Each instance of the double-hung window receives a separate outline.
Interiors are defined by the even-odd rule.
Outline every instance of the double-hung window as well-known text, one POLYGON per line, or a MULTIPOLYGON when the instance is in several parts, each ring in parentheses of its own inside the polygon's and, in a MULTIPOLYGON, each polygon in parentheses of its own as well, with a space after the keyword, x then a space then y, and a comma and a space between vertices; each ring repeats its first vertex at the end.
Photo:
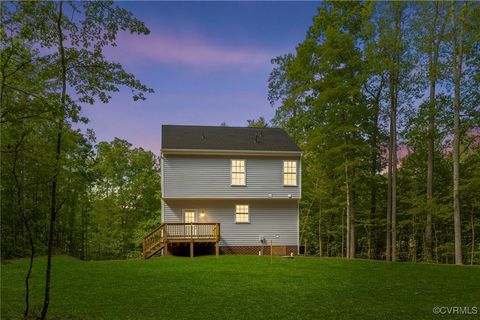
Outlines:
POLYGON ((231 160, 231 185, 236 186, 245 186, 246 184, 246 175, 245 160, 231 160))
POLYGON ((249 205, 236 205, 235 208, 235 222, 238 223, 249 223, 249 205))
POLYGON ((283 184, 286 186, 297 186, 297 161, 293 160, 285 160, 283 163, 283 184))

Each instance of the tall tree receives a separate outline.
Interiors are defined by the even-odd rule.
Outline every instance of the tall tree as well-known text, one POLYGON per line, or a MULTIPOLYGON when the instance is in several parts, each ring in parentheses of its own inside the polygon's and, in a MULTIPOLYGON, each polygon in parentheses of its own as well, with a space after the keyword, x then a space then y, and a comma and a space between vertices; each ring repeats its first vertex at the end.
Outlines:
POLYGON ((459 265, 463 264, 462 253, 462 244, 461 221, 459 185, 460 175, 460 141, 461 137, 460 128, 461 96, 462 84, 462 69, 464 62, 464 57, 465 13, 469 4, 465 3, 458 5, 452 1, 451 8, 451 19, 452 55, 454 96, 454 100, 453 151, 453 205, 455 245, 455 263, 459 265))
POLYGON ((398 2, 380 4, 384 15, 380 23, 383 27, 383 33, 380 37, 379 45, 384 49, 384 61, 388 80, 389 104, 390 133, 388 145, 388 167, 387 208, 386 243, 386 259, 394 261, 397 259, 397 241, 396 228, 397 216, 396 212, 397 208, 397 127, 397 118, 400 105, 399 100, 400 94, 406 73, 408 73, 408 67, 404 71, 406 50, 405 43, 405 39, 406 19, 405 14, 406 4, 398 2))
POLYGON ((370 112, 370 120, 367 124, 367 132, 369 137, 370 151, 370 205, 369 214, 367 218, 367 234, 368 258, 372 258, 373 253, 372 234, 373 221, 376 219, 378 203, 379 184, 381 180, 378 174, 382 168, 382 152, 385 138, 382 120, 382 110, 385 102, 386 84, 386 73, 385 66, 377 62, 383 59, 385 53, 385 49, 378 45, 383 26, 380 23, 378 13, 373 10, 371 27, 366 35, 364 54, 367 69, 363 72, 368 72, 369 76, 363 87, 370 112))
POLYGON ((429 88, 428 136, 427 183, 427 205, 425 235, 425 246, 426 260, 431 262, 433 256, 432 233, 432 213, 434 210, 433 200, 434 194, 434 159, 436 127, 435 123, 437 115, 436 98, 436 88, 439 78, 441 79, 441 72, 442 68, 440 59, 442 42, 444 41, 444 33, 447 20, 445 5, 440 2, 432 2, 428 3, 420 3, 418 6, 418 12, 419 36, 416 42, 420 44, 419 51, 424 53, 427 57, 427 69, 429 88))
POLYGON ((76 120, 81 106, 68 94, 67 89, 71 89, 81 103, 93 103, 98 99, 103 102, 108 102, 110 98, 109 93, 117 91, 119 86, 131 87, 135 100, 144 99, 144 92, 153 92, 130 74, 125 72, 120 64, 107 61, 103 55, 103 49, 108 46, 114 46, 116 37, 120 30, 140 34, 148 34, 148 30, 142 22, 134 18, 131 13, 109 2, 68 3, 66 7, 61 0, 57 3, 51 2, 27 2, 15 3, 13 13, 16 26, 23 37, 39 48, 43 48, 44 76, 55 84, 56 101, 52 101, 56 106, 53 112, 56 129, 54 156, 54 171, 51 182, 49 230, 44 302, 40 317, 45 320, 50 302, 50 289, 51 267, 56 220, 62 203, 58 198, 58 184, 62 171, 63 153, 63 132, 68 119, 76 120))
POLYGON ((356 228, 357 224, 356 215, 359 204, 358 191, 361 178, 366 173, 365 168, 357 159, 364 156, 368 149, 364 138, 366 121, 370 115, 362 89, 366 79, 364 58, 362 52, 365 29, 368 23, 372 8, 371 4, 326 2, 320 6, 305 40, 297 47, 296 54, 279 57, 274 60, 277 65, 270 77, 270 102, 281 101, 282 105, 277 111, 275 122, 285 127, 306 149, 321 156, 319 163, 323 163, 328 171, 335 175, 336 180, 335 187, 343 193, 342 205, 346 210, 338 210, 339 214, 346 213, 346 256, 353 259, 356 255, 356 228))

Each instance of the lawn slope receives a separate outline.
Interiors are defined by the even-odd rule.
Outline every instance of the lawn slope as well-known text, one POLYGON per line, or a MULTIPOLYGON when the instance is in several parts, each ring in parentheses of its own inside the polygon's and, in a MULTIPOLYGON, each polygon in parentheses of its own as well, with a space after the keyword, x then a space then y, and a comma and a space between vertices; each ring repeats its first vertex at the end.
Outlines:
MULTIPOLYGON (((59 255, 53 261, 52 297, 49 314, 52 318, 95 319, 340 319, 431 319, 446 318, 432 313, 432 308, 436 306, 477 306, 480 310, 480 268, 358 260, 330 259, 296 257, 293 261, 275 257, 272 266, 268 257, 246 256, 205 256, 192 259, 179 257, 162 257, 149 260, 105 261, 94 261, 86 262, 59 255)), ((28 260, 16 260, 1 265, 1 319, 15 319, 21 317, 24 298, 23 278, 27 268, 28 260)), ((35 262, 32 284, 32 305, 38 310, 42 301, 45 258, 38 258, 35 262)))

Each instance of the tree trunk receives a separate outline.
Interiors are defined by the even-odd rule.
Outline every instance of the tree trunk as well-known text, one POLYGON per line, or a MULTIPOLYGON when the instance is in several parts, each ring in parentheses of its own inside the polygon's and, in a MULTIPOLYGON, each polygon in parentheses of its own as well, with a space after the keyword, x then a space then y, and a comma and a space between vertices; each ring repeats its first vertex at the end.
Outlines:
POLYGON ((396 146, 396 116, 395 93, 395 87, 396 83, 395 78, 395 71, 390 69, 389 82, 390 104, 390 131, 388 149, 388 171, 387 176, 388 180, 387 191, 387 225, 386 254, 386 261, 392 261, 393 250, 392 246, 393 238, 393 227, 392 223, 394 207, 394 190, 393 186, 394 182, 394 170, 396 173, 396 162, 394 162, 396 151, 395 144, 396 146))
POLYGON ((351 226, 350 227, 350 250, 349 257, 351 258, 355 258, 356 253, 355 240, 355 225, 354 220, 355 216, 355 212, 353 207, 351 203, 350 205, 350 214, 351 212, 350 222, 351 226))
POLYGON ((444 22, 441 27, 440 34, 437 34, 440 4, 436 1, 435 6, 435 14, 432 23, 432 32, 429 36, 428 66, 430 86, 429 89, 429 115, 428 138, 427 180, 427 209, 425 234, 426 242, 426 260, 430 262, 432 259, 433 254, 432 239, 432 228, 433 194, 434 183, 433 179, 434 165, 435 126, 436 110, 436 83, 438 76, 438 65, 439 49, 442 36, 443 38, 444 22))
POLYGON ((87 220, 86 216, 85 203, 82 202, 81 207, 81 258, 82 260, 86 260, 86 242, 87 238, 86 234, 87 228, 87 220))
POLYGON ((318 225, 319 239, 319 255, 321 258, 323 254, 322 241, 321 233, 322 231, 322 216, 321 205, 319 205, 319 220, 318 225))
POLYGON ((392 159, 392 164, 391 199, 391 260, 396 261, 397 254, 396 253, 396 192, 397 170, 397 159, 396 136, 396 126, 397 104, 397 90, 395 85, 395 96, 392 112, 392 151, 391 155, 392 159))
POLYGON ((346 190, 346 228, 347 226, 346 235, 347 239, 346 240, 346 258, 354 258, 351 256, 352 248, 352 219, 352 214, 350 194, 350 189, 348 169, 348 163, 347 165, 348 160, 346 148, 346 137, 344 141, 345 146, 344 163, 345 184, 346 190))
POLYGON ((472 236, 471 243, 471 254, 470 263, 472 266, 474 261, 475 243, 475 235, 474 210, 472 205, 471 210, 471 238, 472 236))
MULTIPOLYGON (((21 210, 23 214, 24 225, 27 233, 30 250, 30 254, 29 265, 27 273, 25 279, 25 303, 24 318, 28 318, 29 309, 30 287, 30 280, 32 272, 34 260, 35 252, 35 248, 32 231, 30 227, 29 218, 27 214, 25 199, 26 201, 25 181, 25 173, 26 171, 25 158, 26 157, 22 156, 22 182, 21 205, 21 210)), ((22 131, 26 136, 25 128, 25 124, 23 119, 22 121, 22 131)))
POLYGON ((25 301, 24 318, 27 318, 29 311, 30 285, 30 281, 35 251, 32 232, 30 228, 28 218, 26 213, 25 196, 25 171, 26 173, 25 159, 24 155, 20 156, 19 151, 25 138, 29 134, 25 129, 24 119, 22 121, 22 129, 20 137, 15 146, 12 168, 12 174, 14 178, 16 191, 16 205, 23 223, 23 228, 25 229, 28 239, 28 243, 30 247, 30 254, 29 267, 25 279, 25 301), (17 163, 20 157, 21 164, 21 183, 17 174, 17 163))
POLYGON ((400 46, 402 39, 401 21, 402 19, 403 10, 397 2, 395 5, 395 13, 394 17, 395 21, 395 35, 394 64, 392 72, 391 87, 391 151, 390 155, 391 159, 391 236, 391 261, 397 261, 396 240, 397 236, 396 231, 396 203, 397 163, 397 121, 398 99, 398 92, 400 84, 399 74, 401 59, 401 50, 400 46))
MULTIPOLYGON (((435 81, 430 78, 430 91, 429 114, 428 137, 428 149, 427 172, 427 208, 426 219, 425 238, 426 260, 431 263, 432 260, 433 251, 432 244, 432 221, 433 199, 433 173, 434 151, 434 144, 435 108, 435 81)), ((432 67, 432 58, 430 53, 429 58, 430 70, 432 67)))
POLYGON ((28 316, 29 310, 29 304, 30 288, 29 284, 32 271, 35 253, 35 249, 32 232, 29 225, 28 219, 25 215, 24 220, 24 221, 28 236, 29 239, 30 251, 29 267, 25 279, 25 305, 24 316, 25 320, 28 316))
POLYGON ((392 237, 392 204, 393 196, 392 192, 393 172, 393 165, 392 158, 394 139, 394 120, 393 122, 394 104, 393 100, 394 92, 394 83, 393 74, 391 73, 389 77, 390 105, 390 131, 388 147, 388 170, 387 177, 388 181, 387 188, 387 210, 386 233, 386 260, 391 262, 392 258, 392 243, 391 245, 392 237))
MULTIPOLYGON (((367 232, 368 252, 368 258, 371 259, 372 257, 372 248, 371 244, 372 242, 371 235, 372 219, 376 216, 377 196, 377 184, 375 179, 377 174, 378 158, 378 135, 379 131, 378 126, 381 94, 383 85, 380 85, 374 102, 373 129, 371 141, 371 164, 370 173, 372 180, 372 187, 370 195, 370 210, 368 220, 367 232)), ((383 84, 383 77, 382 82, 383 84)))
POLYGON ((416 262, 417 246, 417 229, 416 222, 416 218, 414 215, 413 220, 412 237, 413 241, 412 256, 412 262, 416 262))
POLYGON ((460 121, 461 99, 460 95, 461 89, 461 77, 463 58, 463 30, 462 23, 460 23, 460 43, 457 44, 456 24, 457 22, 455 13, 456 9, 456 4, 452 1, 452 12, 453 58, 454 70, 453 74, 454 78, 454 129, 453 152, 453 198, 454 220, 455 253, 455 264, 462 265, 461 227, 460 199, 459 192, 460 158, 460 152, 459 148, 460 142, 460 121))
POLYGON ((341 248, 341 253, 342 259, 345 255, 344 254, 345 248, 344 249, 345 238, 345 215, 346 211, 345 209, 345 214, 343 211, 342 214, 342 225, 341 229, 342 231, 341 248))
MULTIPOLYGON (((391 188, 392 182, 392 169, 391 156, 389 156, 388 159, 388 171, 387 175, 388 179, 387 190, 387 207, 386 230, 386 251, 385 253, 386 257, 386 261, 391 261, 391 218, 392 196, 391 188)), ((390 136, 389 149, 389 154, 391 151, 391 134, 390 136)))
POLYGON ((393 3, 394 9, 393 18, 394 22, 393 37, 389 75, 390 112, 390 129, 389 146, 388 169, 388 190, 387 219, 387 245, 386 256, 387 260, 396 261, 397 257, 396 246, 396 195, 397 167, 397 121, 398 99, 398 93, 400 85, 400 71, 401 57, 402 27, 401 25, 403 10, 399 3, 393 3))
POLYGON ((346 244, 345 252, 345 256, 346 258, 350 258, 350 226, 351 226, 350 222, 349 203, 349 197, 347 194, 346 218, 346 237, 345 246, 346 244))
POLYGON ((66 94, 66 62, 63 41, 64 41, 61 20, 62 22, 63 10, 63 2, 59 1, 59 12, 57 20, 57 27, 59 44, 58 48, 61 66, 61 79, 62 88, 60 100, 60 109, 57 115, 56 120, 58 123, 55 154, 55 172, 52 180, 49 225, 48 239, 47 262, 45 282, 45 290, 43 306, 41 312, 40 318, 44 320, 47 314, 50 301, 50 291, 51 271, 53 248, 53 242, 55 234, 55 225, 57 213, 57 185, 60 168, 60 163, 62 143, 62 134, 65 110, 66 94))

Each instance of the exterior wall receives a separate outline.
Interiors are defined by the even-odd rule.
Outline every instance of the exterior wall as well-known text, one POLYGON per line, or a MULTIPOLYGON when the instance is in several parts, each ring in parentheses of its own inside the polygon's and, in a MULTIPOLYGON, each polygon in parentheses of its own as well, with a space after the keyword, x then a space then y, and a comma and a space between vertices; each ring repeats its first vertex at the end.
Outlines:
POLYGON ((162 159, 162 180, 163 186, 162 193, 164 198, 212 198, 235 199, 242 198, 247 199, 268 199, 271 193, 273 199, 288 199, 290 194, 293 199, 299 199, 301 192, 301 162, 299 158, 271 157, 244 157, 240 156, 224 157, 215 157, 199 156, 193 157, 167 156, 162 159), (231 159, 246 159, 246 186, 231 186, 231 159), (283 186, 283 160, 297 160, 297 186, 283 186))
MULTIPOLYGON (((220 246, 231 247, 249 247, 253 246, 257 248, 261 245, 260 240, 260 236, 264 237, 269 245, 272 239, 274 246, 298 246, 298 200, 255 200, 251 199, 227 200, 164 200, 164 206, 163 221, 166 223, 179 223, 183 222, 183 209, 197 209, 199 213, 204 210, 206 216, 202 217, 198 214, 198 221, 203 223, 212 222, 220 223, 220 233, 221 237, 220 246), (249 204, 249 223, 235 223, 235 204, 249 204)), ((258 249, 254 251, 258 254, 258 249)))

